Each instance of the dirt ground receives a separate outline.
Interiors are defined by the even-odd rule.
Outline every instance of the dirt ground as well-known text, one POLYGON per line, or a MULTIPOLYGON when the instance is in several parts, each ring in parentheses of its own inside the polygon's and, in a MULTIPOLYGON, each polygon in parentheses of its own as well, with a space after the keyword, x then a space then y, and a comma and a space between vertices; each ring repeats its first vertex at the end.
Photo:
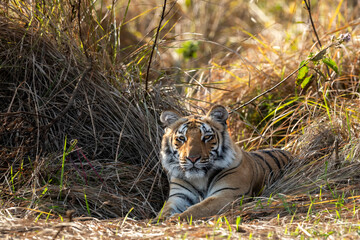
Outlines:
POLYGON ((8 211, 3 211, 0 218, 0 239, 155 239, 274 239, 360 239, 360 222, 356 205, 354 208, 341 211, 342 217, 338 218, 334 217, 337 213, 328 208, 324 208, 309 215, 309 213, 297 213, 292 216, 289 214, 275 214, 263 210, 255 211, 243 216, 244 222, 237 223, 233 216, 224 217, 216 219, 202 220, 191 222, 168 221, 155 224, 150 224, 150 220, 136 220, 128 218, 115 219, 111 220, 100 220, 89 218, 79 218, 58 220, 50 219, 46 220, 42 219, 37 220, 33 218, 23 219, 12 217, 8 211))

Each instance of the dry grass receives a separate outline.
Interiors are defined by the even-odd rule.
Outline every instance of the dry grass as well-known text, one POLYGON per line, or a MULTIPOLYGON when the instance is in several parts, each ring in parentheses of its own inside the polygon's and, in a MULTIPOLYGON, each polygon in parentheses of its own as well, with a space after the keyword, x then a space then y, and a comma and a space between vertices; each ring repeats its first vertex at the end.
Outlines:
MULTIPOLYGON (((2 33, 0 38, 1 78, 0 98, 2 102, 0 112, 0 144, 1 168, 3 172, 1 176, 1 195, 3 208, 17 207, 16 212, 27 215, 35 208, 61 215, 68 209, 75 209, 77 215, 89 215, 100 218, 104 218, 125 216, 132 206, 131 216, 151 217, 158 211, 166 197, 167 182, 159 166, 158 155, 162 131, 158 119, 160 109, 177 107, 176 95, 155 88, 149 93, 144 92, 136 72, 126 71, 119 65, 114 76, 95 63, 100 59, 88 56, 76 46, 78 39, 73 39, 64 31, 61 36, 57 36, 41 27, 42 22, 20 13, 20 10, 29 10, 24 6, 20 7, 9 4, 10 9, 5 3, 1 4, 0 29, 2 33), (29 22, 29 26, 23 26, 25 21, 29 22)), ((88 54, 96 55, 88 50, 88 54)))
POLYGON ((264 191, 262 195, 244 204, 241 199, 232 203, 233 209, 220 218, 185 223, 171 222, 150 225, 147 221, 159 210, 167 196, 167 181, 159 166, 158 155, 162 129, 158 122, 158 115, 161 110, 171 108, 201 112, 215 102, 227 105, 231 110, 272 86, 292 72, 309 53, 318 51, 313 43, 312 29, 304 23, 309 17, 298 1, 262 1, 247 3, 229 0, 218 4, 206 1, 169 2, 167 14, 150 74, 150 92, 144 92, 145 73, 161 7, 154 1, 131 1, 126 15, 125 11, 129 1, 109 1, 101 5, 82 0, 82 5, 59 1, 11 1, 0 3, 0 102, 0 170, 0 238, 87 238, 162 239, 166 238, 203 239, 237 238, 276 239, 280 238, 357 239, 359 230, 360 126, 359 103, 359 32, 358 5, 352 5, 350 1, 319 2, 313 5, 313 16, 323 45, 330 43, 332 35, 338 36, 346 30, 352 37, 349 43, 328 50, 327 56, 336 62, 340 70, 338 74, 321 62, 308 64, 314 80, 305 89, 296 84, 296 77, 291 78, 281 86, 231 115, 230 129, 235 140, 247 150, 272 146, 288 148, 296 157, 280 179, 264 191), (184 56, 190 43, 198 44, 196 59, 184 56))

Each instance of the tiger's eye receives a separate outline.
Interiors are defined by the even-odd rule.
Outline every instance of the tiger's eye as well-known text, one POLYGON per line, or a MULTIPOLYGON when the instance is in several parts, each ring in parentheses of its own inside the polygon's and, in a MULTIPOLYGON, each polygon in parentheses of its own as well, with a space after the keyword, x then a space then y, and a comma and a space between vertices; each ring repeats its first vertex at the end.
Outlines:
POLYGON ((213 137, 213 135, 207 135, 203 137, 204 142, 205 141, 208 141, 212 139, 213 137))
POLYGON ((181 136, 180 136, 176 138, 177 141, 184 142, 185 141, 185 137, 181 136))

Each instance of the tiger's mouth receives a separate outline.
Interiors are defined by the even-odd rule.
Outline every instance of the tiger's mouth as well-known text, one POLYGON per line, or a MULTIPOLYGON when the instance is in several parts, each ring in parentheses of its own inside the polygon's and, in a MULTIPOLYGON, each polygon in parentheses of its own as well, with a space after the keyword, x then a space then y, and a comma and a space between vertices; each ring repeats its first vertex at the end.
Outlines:
POLYGON ((194 163, 189 161, 185 159, 181 159, 179 163, 179 164, 181 168, 184 172, 193 172, 206 171, 210 169, 211 169, 212 164, 210 163, 209 159, 202 159, 194 163))
POLYGON ((194 164, 180 164, 180 168, 181 168, 186 178, 191 179, 201 179, 205 177, 209 171, 210 170, 212 169, 212 164, 207 163, 205 164, 200 164, 202 165, 194 164))

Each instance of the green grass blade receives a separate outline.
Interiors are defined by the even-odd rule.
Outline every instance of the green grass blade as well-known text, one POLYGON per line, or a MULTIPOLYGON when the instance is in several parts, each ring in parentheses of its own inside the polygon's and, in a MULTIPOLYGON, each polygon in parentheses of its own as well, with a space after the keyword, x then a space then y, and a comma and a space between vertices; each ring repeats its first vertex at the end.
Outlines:
POLYGON ((60 197, 61 195, 61 194, 63 187, 64 170, 66 156, 67 154, 66 150, 67 140, 67 136, 65 136, 64 146, 62 160, 61 174, 60 181, 60 197))

